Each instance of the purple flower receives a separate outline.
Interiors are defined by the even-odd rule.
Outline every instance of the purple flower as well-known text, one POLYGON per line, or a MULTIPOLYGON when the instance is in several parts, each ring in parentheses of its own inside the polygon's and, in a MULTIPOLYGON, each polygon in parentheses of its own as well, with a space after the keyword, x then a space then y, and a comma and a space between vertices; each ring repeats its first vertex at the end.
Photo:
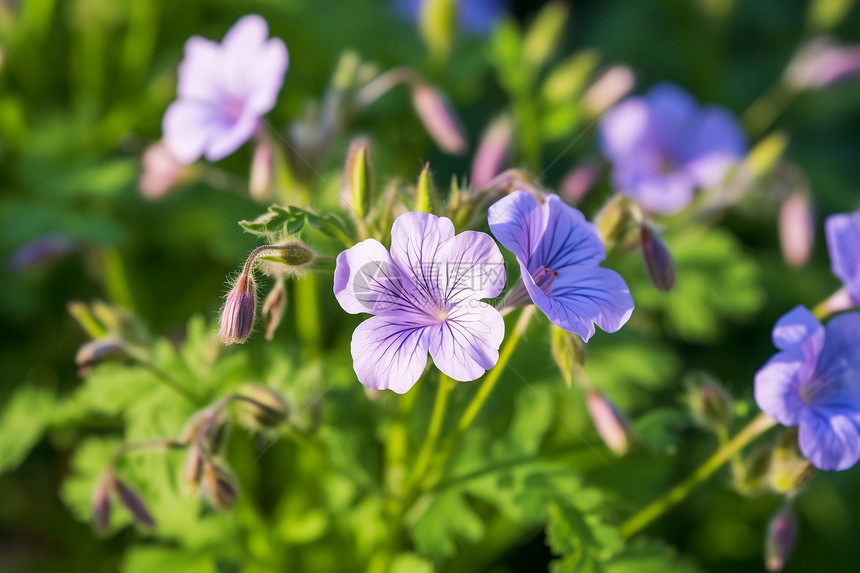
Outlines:
POLYGON ((847 289, 855 305, 860 303, 860 210, 847 214, 839 214, 828 217, 825 223, 826 236, 832 271, 843 283, 847 289))
POLYGON ((760 408, 782 425, 799 427, 799 445, 802 453, 812 464, 823 470, 844 470, 854 465, 860 458, 860 347, 856 344, 860 333, 860 314, 854 313, 841 315, 831 320, 825 328, 804 306, 798 306, 781 318, 773 329, 773 343, 780 350, 757 373, 755 379, 755 399, 760 408))
MULTIPOLYGON (((457 3, 459 22, 463 29, 472 32, 481 34, 490 32, 495 24, 502 19, 509 4, 509 0, 461 0, 457 3)), ((395 0, 394 4, 395 10, 411 20, 417 21, 420 17, 425 3, 432 0, 395 0)))
POLYGON ((367 313, 374 315, 359 325, 353 333, 351 348, 355 371, 361 383, 373 389, 389 389, 402 394, 413 386, 424 370, 429 352, 438 368, 451 378, 461 381, 475 380, 496 364, 500 345, 504 335, 504 321, 496 309, 479 299, 497 297, 504 288, 505 275, 502 255, 493 240, 483 232, 467 231, 456 235, 451 220, 425 213, 411 212, 399 216, 393 224, 390 254, 377 240, 367 239, 338 255, 334 279, 334 294, 344 310, 352 314, 367 313))
POLYGON ((256 14, 242 17, 227 33, 221 44, 196 36, 190 38, 185 45, 185 56, 179 67, 178 78, 178 99, 169 106, 163 120, 164 139, 172 154, 182 163, 192 163, 202 155, 211 161, 217 161, 233 153, 256 132, 261 117, 274 107, 288 64, 288 50, 279 38, 268 39, 268 28, 264 19, 256 14))
POLYGON ((711 106, 700 107, 687 92, 672 84, 658 84, 644 96, 627 98, 605 114, 600 123, 601 144, 605 155, 613 165, 612 182, 618 189, 634 198, 647 211, 670 214, 680 211, 690 203, 695 189, 709 187, 721 182, 728 169, 745 155, 746 147, 745 137, 737 120, 731 113, 721 107, 711 106))
POLYGON ((549 195, 540 203, 526 191, 516 191, 489 207, 489 225, 497 240, 515 255, 520 265, 522 280, 528 295, 534 303, 553 323, 566 330, 578 334, 586 341, 595 333, 594 322, 606 332, 616 332, 630 318, 634 305, 627 286, 623 279, 614 271, 597 266, 605 257, 604 245, 595 226, 585 220, 583 214, 554 195, 549 195))

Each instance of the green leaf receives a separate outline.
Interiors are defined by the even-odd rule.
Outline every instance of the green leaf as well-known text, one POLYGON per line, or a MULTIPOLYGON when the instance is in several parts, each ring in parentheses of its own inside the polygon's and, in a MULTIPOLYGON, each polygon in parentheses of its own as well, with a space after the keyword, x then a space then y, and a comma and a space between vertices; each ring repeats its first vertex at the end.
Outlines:
POLYGON ((23 460, 40 439, 53 411, 55 400, 52 392, 38 387, 24 385, 15 391, 0 418, 0 473, 15 469, 23 460))
POLYGON ((454 555, 459 540, 471 542, 479 541, 484 536, 484 523, 472 508, 462 494, 454 491, 447 491, 435 497, 415 521, 412 530, 412 536, 419 553, 436 560, 454 555))
POLYGON ((653 409, 634 421, 634 433, 638 442, 642 443, 665 455, 673 455, 677 452, 677 448, 680 438, 678 429, 686 427, 690 424, 690 417, 687 412, 669 407, 653 409))
POLYGON ((393 561, 390 568, 390 573, 433 573, 434 568, 432 563, 414 554, 408 553, 404 553, 397 556, 393 561))
POLYGON ((152 573, 158 571, 184 571, 196 573, 221 573, 210 555, 190 552, 186 550, 181 550, 159 547, 143 547, 132 547, 125 556, 120 570, 124 573, 152 573))
POLYGON ((702 570, 694 564, 679 557, 673 549, 655 541, 645 541, 627 549, 615 556, 607 565, 605 569, 606 573, 698 573, 702 570))
POLYGON ((575 505, 576 501, 557 500, 549 504, 548 509, 547 540, 553 552, 563 558, 550 565, 553 573, 605 572, 604 563, 624 545, 621 536, 615 528, 603 523, 597 513, 590 513, 575 505))

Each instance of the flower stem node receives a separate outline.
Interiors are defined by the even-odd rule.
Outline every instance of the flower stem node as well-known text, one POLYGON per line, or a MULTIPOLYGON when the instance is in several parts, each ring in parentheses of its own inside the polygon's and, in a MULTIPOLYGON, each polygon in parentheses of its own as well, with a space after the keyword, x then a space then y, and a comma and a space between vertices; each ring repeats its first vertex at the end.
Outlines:
POLYGON ((220 324, 219 336, 225 344, 244 343, 251 334, 256 316, 256 291, 254 279, 250 272, 243 272, 228 296, 222 312, 220 324))

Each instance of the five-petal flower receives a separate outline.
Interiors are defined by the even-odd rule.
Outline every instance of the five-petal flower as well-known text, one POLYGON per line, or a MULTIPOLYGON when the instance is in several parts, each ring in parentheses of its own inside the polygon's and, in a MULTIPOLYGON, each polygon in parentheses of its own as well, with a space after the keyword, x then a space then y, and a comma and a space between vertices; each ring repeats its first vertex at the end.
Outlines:
POLYGON ((780 350, 757 373, 755 379, 755 399, 760 408, 782 425, 799 427, 799 446, 805 457, 821 470, 844 470, 856 464, 860 458, 860 346, 856 343, 860 336, 860 314, 854 313, 840 315, 830 321, 825 328, 804 306, 798 306, 781 318, 773 329, 773 343, 780 350))
POLYGON ((498 350, 504 335, 504 322, 499 312, 480 299, 498 297, 505 285, 504 261, 493 239, 484 233, 469 230, 456 235, 453 224, 449 219, 418 212, 409 212, 397 218, 392 226, 390 254, 377 240, 367 239, 338 255, 334 279, 334 293, 342 308, 351 314, 368 313, 374 315, 359 325, 353 333, 351 348, 355 371, 360 382, 373 389, 389 389, 402 394, 414 385, 424 370, 429 352, 436 366, 445 374, 458 381, 470 381, 478 378, 498 361, 498 350))
POLYGON ((594 322, 606 332, 616 332, 629 319, 634 307, 627 285, 615 271, 598 266, 605 258, 605 247, 595 226, 586 220, 581 212, 566 204, 554 195, 548 195, 540 204, 531 194, 520 190, 512 193, 491 206, 488 214, 490 229, 498 241, 515 255, 520 266, 523 283, 531 300, 553 323, 570 332, 574 332, 587 341, 595 332, 594 322))
POLYGON ((265 20, 257 15, 249 15, 240 19, 226 34, 221 44, 196 36, 190 38, 185 45, 185 55, 178 72, 178 98, 168 107, 163 120, 164 139, 171 153, 182 163, 192 163, 204 154, 208 160, 215 161, 230 155, 253 136, 258 127, 260 118, 274 107, 288 64, 287 48, 279 38, 268 38, 268 28, 265 20))

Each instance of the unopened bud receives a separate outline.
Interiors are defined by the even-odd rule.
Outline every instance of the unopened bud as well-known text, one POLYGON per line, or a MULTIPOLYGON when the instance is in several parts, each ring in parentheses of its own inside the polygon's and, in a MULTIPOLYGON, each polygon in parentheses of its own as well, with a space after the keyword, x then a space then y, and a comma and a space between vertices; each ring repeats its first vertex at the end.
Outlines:
POLYGON ((430 172, 429 163, 426 163, 419 176, 415 192, 415 201, 414 210, 419 212, 432 213, 437 202, 437 193, 435 183, 430 172))
POLYGON ((188 487, 193 491, 195 491, 201 478, 204 455, 202 448, 196 443, 190 447, 186 457, 183 475, 183 480, 188 487))
POLYGON ((773 515, 768 525, 764 549, 766 570, 774 572, 782 571, 791 555, 795 545, 798 527, 796 517, 790 503, 789 501, 773 515))
POLYGON ((630 425, 627 419, 606 396, 595 390, 589 390, 587 396, 587 407, 596 429, 606 445, 614 452, 619 455, 623 455, 628 449, 630 441, 630 425))
POLYGON ((641 228, 641 250, 646 269, 653 285, 662 292, 670 292, 676 284, 676 275, 674 261, 670 252, 663 242, 654 232, 647 223, 642 223, 641 228))
POLYGON ((778 493, 793 494, 803 488, 808 482, 812 474, 812 465, 801 452, 798 442, 798 429, 794 427, 785 430, 780 436, 776 445, 773 450, 771 460, 770 487, 778 493))
POLYGON ((256 200, 261 202, 267 199, 271 187, 273 171, 273 165, 272 158, 273 154, 271 145, 267 141, 262 141, 257 144, 253 155, 250 176, 249 189, 251 197, 256 200))
POLYGON ((413 82, 412 87, 412 98, 414 107, 418 116, 430 135, 442 151, 450 154, 459 155, 466 151, 467 145, 461 126, 451 107, 442 94, 430 86, 422 82, 413 82))
POLYGON ((114 491, 120 504, 127 510, 134 520, 140 524, 150 528, 155 527, 155 521, 142 498, 133 488, 123 481, 114 477, 113 482, 114 491))
POLYGON ((571 387, 574 379, 580 373, 585 361, 585 344, 580 336, 566 331, 558 326, 551 325, 551 347, 552 355, 568 387, 571 387))
POLYGON ((471 170, 472 188, 480 189, 487 185, 502 169, 509 153, 513 132, 513 125, 511 119, 507 116, 502 116, 493 121, 485 132, 475 154, 471 170))
POLYGON ((239 401, 239 407, 244 418, 249 426, 269 428, 278 426, 286 420, 289 412, 288 407, 282 396, 268 387, 258 384, 244 384, 238 389, 237 394, 248 399, 239 401))
POLYGON ((163 196, 173 188, 181 178, 187 166, 180 162, 172 155, 162 140, 145 149, 142 159, 143 170, 139 180, 139 187, 143 196, 149 199, 157 199, 163 196))
POLYGON ((239 278, 228 296, 221 315, 219 335, 224 344, 244 343, 250 335, 254 324, 256 313, 256 293, 254 280, 250 273, 243 273, 239 278))
POLYGON ((755 448, 747 457, 743 458, 740 464, 735 465, 734 480, 735 488, 742 494, 760 494, 767 488, 769 479, 772 453, 772 446, 768 443, 755 448))
POLYGON ((286 287, 283 277, 278 277, 273 287, 267 295, 262 306, 262 312, 265 328, 265 336, 266 340, 271 341, 285 313, 287 304, 286 295, 286 287))
POLYGON ((780 210, 779 227, 780 241, 783 257, 788 264, 797 267, 803 266, 809 260, 814 244, 814 220, 809 197, 806 193, 794 192, 785 199, 780 210))
POLYGON ((717 380, 704 372, 696 372, 687 377, 686 383, 687 387, 686 400, 694 419, 700 426, 713 431, 727 428, 732 418, 732 399, 725 387, 717 380))
POLYGON ((363 220, 368 214, 371 208, 373 197, 373 190, 372 169, 370 159, 370 143, 367 138, 361 137, 354 140, 350 146, 344 172, 344 178, 349 188, 349 195, 353 209, 359 220, 363 220))
POLYGON ((640 236, 640 223, 642 219, 641 210, 634 200, 624 194, 616 194, 596 215, 595 222, 608 250, 613 246, 624 249, 638 245, 640 236))
POLYGON ((224 449, 230 435, 231 425, 227 419, 219 418, 217 422, 213 424, 205 436, 204 442, 209 451, 213 454, 217 454, 224 449))
POLYGON ((601 166, 595 161, 586 161, 575 167, 566 174, 560 183, 559 192, 560 197, 568 203, 574 205, 578 204, 594 186, 601 174, 601 166))
POLYGON ((112 506, 110 497, 114 487, 114 477, 112 472, 108 471, 100 478, 94 491, 92 500, 93 514, 93 524, 96 531, 100 533, 105 531, 109 525, 112 506))
POLYGON ((86 375, 93 366, 98 363, 107 360, 124 358, 129 356, 123 343, 116 339, 112 338, 101 338, 103 339, 94 340, 87 343, 80 347, 75 357, 75 363, 78 367, 78 372, 79 376, 86 375))
POLYGON ((257 258, 261 271, 268 276, 275 277, 280 277, 284 275, 299 276, 304 274, 316 258, 316 253, 309 247, 301 241, 293 241, 272 246, 266 249, 264 253, 257 258))
POLYGON ((800 48, 786 70, 785 75, 785 82, 795 89, 818 89, 845 82, 857 78, 860 74, 860 45, 841 45, 831 37, 820 37, 812 40, 800 48))
POLYGON ((635 84, 635 76, 629 67, 618 65, 608 69, 587 89, 583 97, 583 104, 586 111, 590 116, 595 117, 600 115, 610 108, 627 95, 633 88, 635 84))
POLYGON ((237 496, 237 491, 232 477, 226 469, 218 465, 208 461, 204 461, 201 481, 204 495, 209 503, 215 508, 221 511, 228 511, 233 505, 237 496))
POLYGON ((440 63, 446 61, 450 53, 457 27, 457 12, 458 4, 457 0, 425 0, 420 2, 419 23, 420 32, 433 58, 440 63))
POLYGON ((529 68, 538 69, 544 65, 556 49, 559 42, 566 23, 569 9, 565 4, 559 1, 555 1, 547 4, 542 8, 527 31, 523 43, 523 59, 529 68))
POLYGON ((29 242, 17 249, 7 260, 7 267, 15 273, 25 269, 48 264, 59 259, 77 248, 78 244, 71 239, 60 235, 46 235, 29 242))

